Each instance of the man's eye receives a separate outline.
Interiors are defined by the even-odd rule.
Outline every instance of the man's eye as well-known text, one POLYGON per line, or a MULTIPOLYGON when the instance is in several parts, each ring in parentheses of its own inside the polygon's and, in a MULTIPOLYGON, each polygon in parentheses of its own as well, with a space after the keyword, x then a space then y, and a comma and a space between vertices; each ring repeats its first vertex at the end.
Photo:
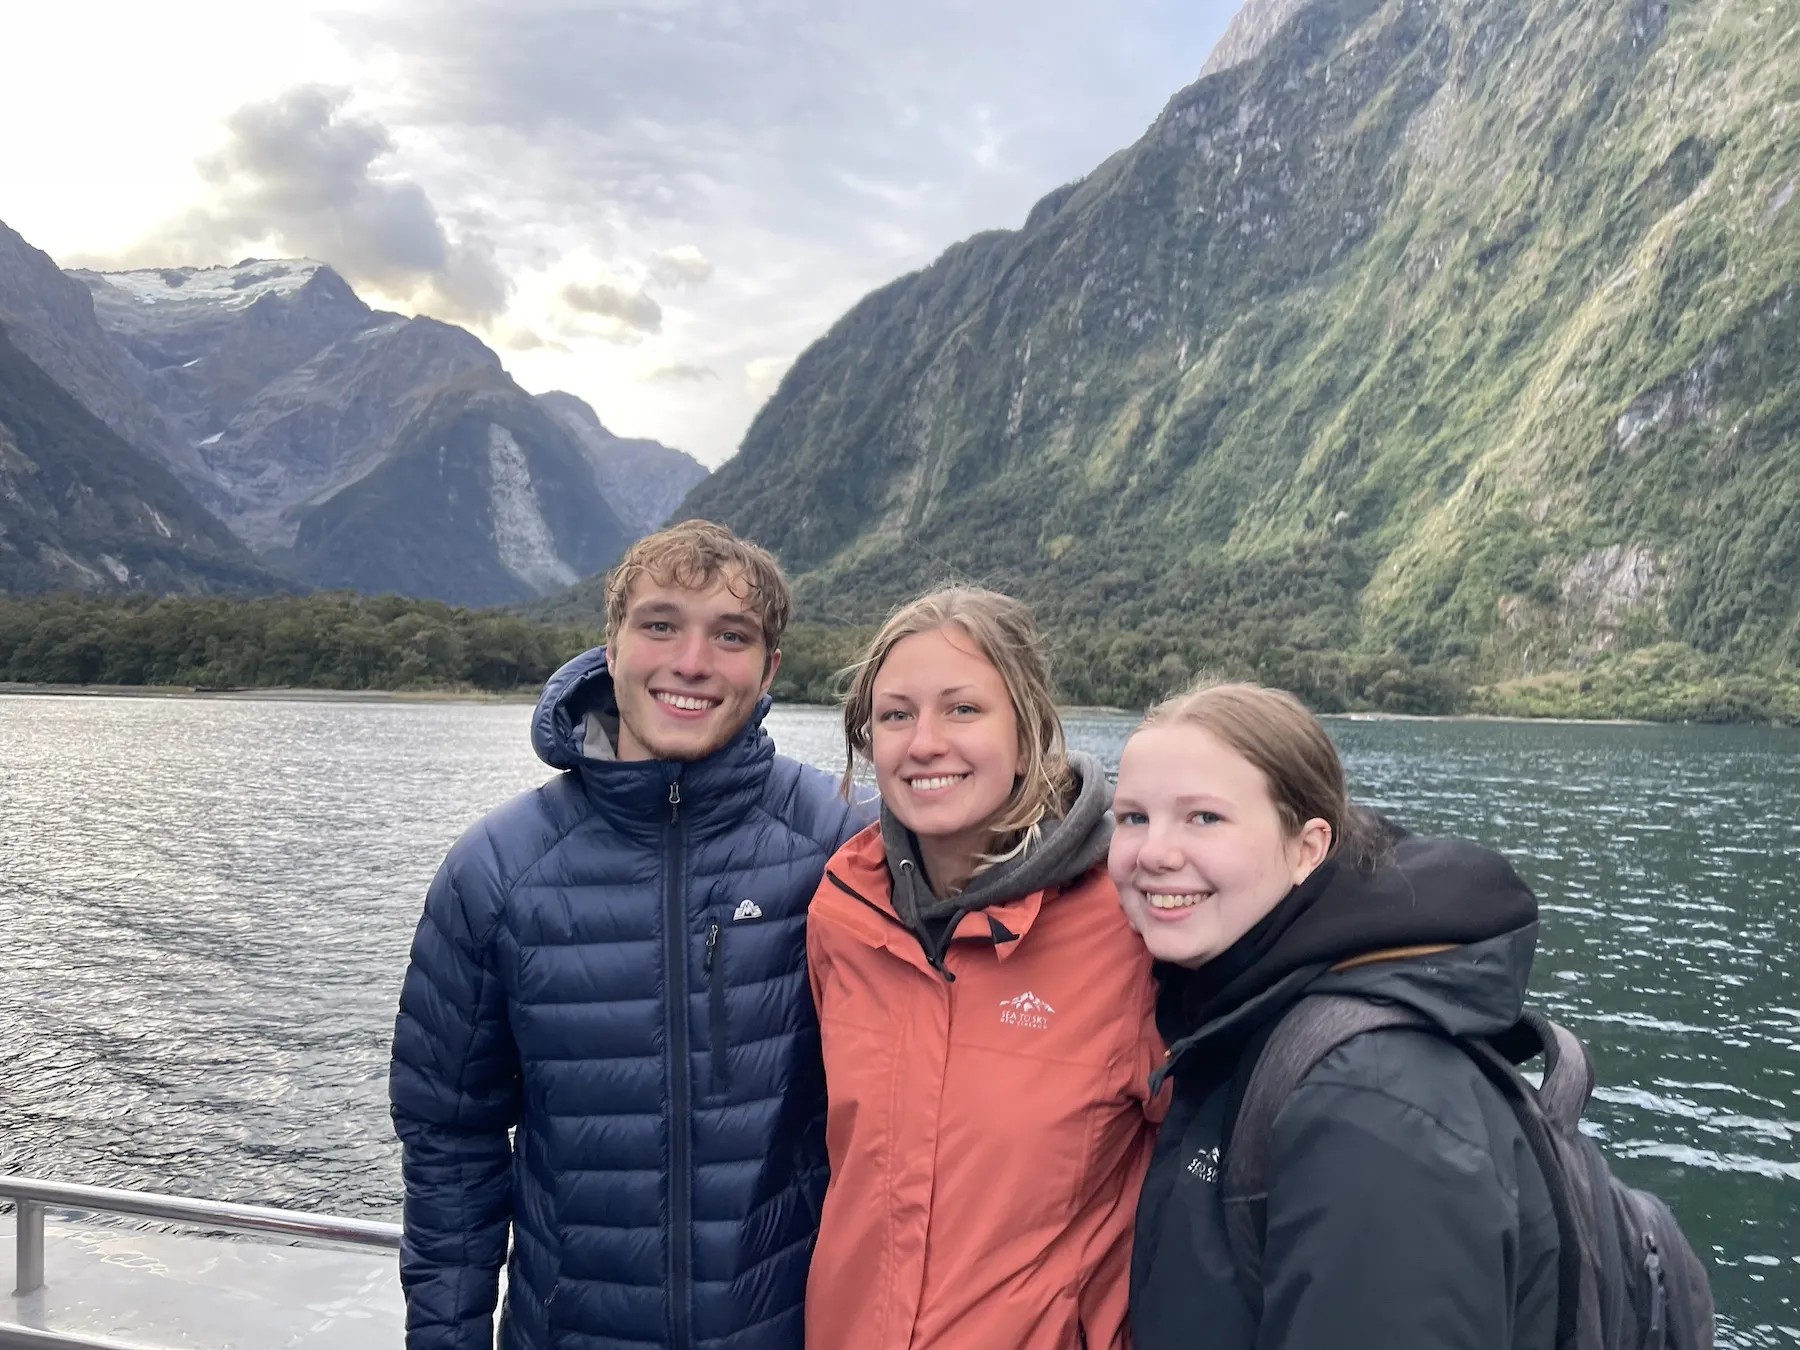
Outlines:
POLYGON ((674 626, 667 621, 657 620, 646 621, 643 627, 645 631, 658 634, 672 632, 674 626))
POLYGON ((720 634, 720 639, 730 644, 739 645, 746 644, 749 640, 745 634, 734 631, 725 631, 720 634))

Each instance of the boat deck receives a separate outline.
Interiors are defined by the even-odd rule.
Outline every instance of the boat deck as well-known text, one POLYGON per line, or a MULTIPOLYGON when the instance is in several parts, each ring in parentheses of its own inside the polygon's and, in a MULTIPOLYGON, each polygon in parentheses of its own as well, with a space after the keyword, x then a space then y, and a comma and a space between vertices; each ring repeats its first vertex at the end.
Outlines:
POLYGON ((0 1301, 0 1347, 7 1344, 5 1324, 155 1350, 392 1350, 403 1343, 404 1312, 395 1258, 390 1252, 293 1246, 278 1241, 214 1237, 110 1223, 45 1222, 45 1287, 22 1298, 11 1293, 16 1241, 11 1216, 0 1218, 0 1301))

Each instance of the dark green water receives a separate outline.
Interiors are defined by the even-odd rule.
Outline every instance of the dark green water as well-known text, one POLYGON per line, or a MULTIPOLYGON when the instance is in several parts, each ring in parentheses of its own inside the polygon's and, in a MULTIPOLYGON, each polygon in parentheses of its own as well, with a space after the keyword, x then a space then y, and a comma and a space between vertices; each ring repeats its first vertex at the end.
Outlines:
POLYGON ((1590 1114, 1623 1178, 1664 1195, 1713 1270, 1723 1345, 1800 1346, 1800 923, 1793 900, 1800 875, 1800 734, 1753 730, 1335 721, 1332 726, 1364 800, 1423 830, 1464 834, 1506 852, 1538 891, 1545 915, 1534 984, 1537 1002, 1584 1037, 1592 1050, 1600 1086, 1590 1114))

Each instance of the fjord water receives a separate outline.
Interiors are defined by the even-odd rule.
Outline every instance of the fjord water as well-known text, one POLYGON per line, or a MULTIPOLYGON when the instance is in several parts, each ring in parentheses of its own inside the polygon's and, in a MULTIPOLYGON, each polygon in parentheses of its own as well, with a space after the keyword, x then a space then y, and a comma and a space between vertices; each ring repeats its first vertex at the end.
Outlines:
MULTIPOLYGON (((547 776, 526 743, 526 706, 0 696, 0 1170, 386 1218, 398 1216, 398 1166, 385 1106, 385 1067, 397 991, 424 887, 449 843, 482 812, 547 776)), ((1591 1115, 1623 1175, 1666 1196, 1712 1268, 1728 1347, 1800 1346, 1800 922, 1788 900, 1800 866, 1800 734, 1742 729, 1333 721, 1362 799, 1420 830, 1461 833, 1508 852, 1545 906, 1534 998, 1590 1042, 1602 1085, 1591 1115)), ((833 712, 783 707, 769 721, 784 751, 835 768, 841 761, 833 712)), ((1130 720, 1082 715, 1070 721, 1071 739, 1114 765, 1130 720)))

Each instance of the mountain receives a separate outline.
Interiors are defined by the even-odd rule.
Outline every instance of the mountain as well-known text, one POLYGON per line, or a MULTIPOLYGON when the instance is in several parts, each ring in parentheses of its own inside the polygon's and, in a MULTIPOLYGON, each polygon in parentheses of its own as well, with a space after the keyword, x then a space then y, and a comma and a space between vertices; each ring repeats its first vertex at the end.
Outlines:
POLYGON ((498 369, 478 369, 438 389, 398 432, 390 449, 364 475, 297 513, 293 548, 269 556, 318 586, 386 591, 471 605, 501 605, 534 599, 611 565, 638 534, 619 519, 600 492, 586 447, 569 431, 498 369))
POLYGON ((809 616, 859 622, 947 574, 1016 588, 1073 644, 1072 686, 1150 696, 1206 665, 1306 687, 1345 652, 1401 685, 1422 669, 1469 681, 1520 677, 1670 643, 1727 669, 1788 668, 1800 655, 1800 282, 1800 116, 1800 12, 1751 0, 1311 0, 1251 0, 1225 59, 1171 101, 1140 141, 1038 203, 1020 229, 978 235, 864 299, 798 359, 729 462, 692 491, 681 509, 746 530, 781 554, 809 616))
POLYGON ((229 267, 70 273, 90 293, 99 324, 154 378, 159 409, 192 448, 215 510, 234 532, 281 570, 310 585, 396 591, 469 605, 530 599, 611 562, 627 544, 670 513, 704 469, 659 443, 614 438, 589 406, 568 394, 549 395, 540 406, 505 374, 499 357, 474 335, 452 324, 371 310, 331 268, 314 260, 247 260, 229 267))
POLYGON ((163 383, 162 399, 180 412, 187 432, 197 444, 224 428, 264 386, 298 367, 333 342, 379 322, 378 317, 332 269, 310 259, 266 261, 248 260, 231 267, 147 269, 108 273, 72 268, 67 274, 91 291, 98 322, 163 383))
POLYGON ((99 323, 88 288, 62 272, 51 259, 0 221, 0 318, 20 351, 128 443, 149 454, 177 473, 188 487, 206 496, 210 487, 207 475, 187 436, 165 416, 155 378, 99 323))
POLYGON ((690 490, 707 476, 708 470, 689 455, 653 440, 621 438, 608 431, 590 405, 570 393, 554 391, 536 396, 540 405, 578 438, 590 458, 600 490, 624 522, 639 536, 655 531, 672 516, 690 490))
POLYGON ((56 590, 119 591, 138 589, 198 593, 274 590, 279 584, 223 526, 199 505, 169 470, 129 445, 24 354, 0 326, 0 591, 33 592, 56 590))

